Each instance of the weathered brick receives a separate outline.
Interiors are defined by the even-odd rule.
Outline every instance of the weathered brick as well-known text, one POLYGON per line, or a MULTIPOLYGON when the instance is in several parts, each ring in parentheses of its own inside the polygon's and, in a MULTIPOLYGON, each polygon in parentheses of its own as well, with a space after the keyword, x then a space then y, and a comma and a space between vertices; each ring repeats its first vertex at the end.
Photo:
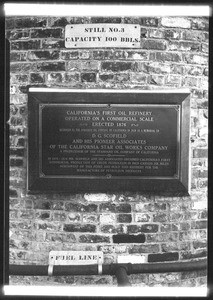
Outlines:
POLYGON ((158 27, 159 21, 159 19, 157 18, 152 18, 148 17, 146 18, 141 18, 140 20, 140 24, 144 26, 149 26, 158 27))
POLYGON ((95 225, 87 224, 84 225, 80 224, 64 224, 64 229, 62 230, 69 232, 96 232, 96 227, 95 225))
POLYGON ((69 213, 68 216, 68 220, 71 222, 79 222, 81 219, 81 215, 77 213, 69 213))
POLYGON ((172 261, 177 261, 179 258, 178 252, 169 252, 171 253, 167 252, 169 253, 157 254, 149 254, 148 257, 148 262, 155 262, 172 261))
POLYGON ((124 71, 131 70, 132 64, 131 62, 121 62, 117 61, 119 62, 102 62, 101 66, 102 68, 102 70, 112 71, 113 72, 124 71))
POLYGON ((202 286, 206 287, 208 285, 207 278, 208 277, 200 277, 202 278, 197 278, 197 286, 201 286, 202 288, 202 286))
POLYGON ((31 38, 60 38, 64 37, 62 35, 62 29, 58 28, 54 29, 32 29, 31 32, 31 38))
POLYGON ((135 213, 135 222, 147 222, 152 220, 151 216, 148 214, 137 213, 136 215, 135 213))
POLYGON ((158 214, 154 214, 153 217, 153 222, 166 222, 168 219, 168 217, 166 213, 156 213, 158 214))
POLYGON ((59 58, 59 51, 54 50, 54 51, 49 50, 51 51, 44 50, 46 51, 32 51, 28 52, 28 59, 32 61, 41 60, 55 60, 59 58))
POLYGON ((188 63, 194 64, 198 64, 203 65, 203 64, 207 65, 208 63, 208 57, 203 55, 193 54, 185 54, 184 52, 183 56, 183 60, 188 63))
POLYGON ((130 214, 121 214, 117 215, 117 222, 120 223, 131 223, 132 219, 132 215, 130 214))
POLYGON ((39 49, 40 47, 40 40, 31 40, 27 41, 21 41, 11 42, 11 50, 22 50, 39 49))
POLYGON ((79 57, 79 52, 77 51, 70 51, 66 50, 68 51, 61 51, 61 59, 63 60, 78 59, 79 57))
POLYGON ((113 235, 113 243, 144 243, 145 241, 145 235, 143 234, 132 235, 128 234, 116 234, 118 235, 113 235))
POLYGON ((91 23, 121 23, 121 18, 119 17, 92 17, 91 19, 91 23))
POLYGON ((144 49, 151 49, 160 50, 164 50, 166 49, 166 45, 165 41, 151 40, 142 40, 141 44, 141 48, 144 49))
POLYGON ((64 202, 60 201, 54 201, 56 202, 52 202, 52 209, 55 210, 63 210, 64 208, 64 202))
POLYGON ((202 43, 201 47, 201 51, 205 53, 208 53, 209 51, 209 45, 206 43, 202 43))
POLYGON ((82 221, 85 223, 93 223, 97 224, 98 220, 98 216, 96 215, 92 215, 86 214, 82 216, 82 221))
POLYGON ((115 223, 116 219, 116 215, 114 214, 101 214, 100 217, 100 224, 111 224, 115 223))
POLYGON ((41 62, 43 63, 38 63, 37 66, 37 70, 40 71, 65 71, 65 63, 63 62, 41 62))
POLYGON ((21 84, 24 83, 28 83, 29 78, 28 74, 11 74, 11 83, 17 83, 15 84, 19 83, 21 84))
POLYGON ((193 241, 192 244, 193 244, 193 248, 196 249, 207 248, 207 241, 193 241))
POLYGON ((186 260, 199 258, 206 257, 207 255, 207 251, 205 250, 199 250, 196 252, 189 251, 181 252, 180 255, 180 260, 186 260))
POLYGON ((191 20, 192 26, 191 24, 192 29, 202 30, 207 31, 209 30, 209 24, 208 20, 204 20, 203 18, 192 18, 191 20))
POLYGON ((41 73, 31 73, 30 76, 30 82, 33 83, 44 83, 45 81, 45 75, 41 73))
POLYGON ((158 253, 160 251, 160 247, 159 244, 154 244, 150 245, 134 245, 129 247, 129 252, 130 254, 135 253, 158 253))
POLYGON ((110 203, 101 203, 99 208, 100 212, 105 212, 122 213, 130 213, 131 211, 131 205, 129 204, 117 204, 117 205, 113 203, 114 204, 110 203))
POLYGON ((192 87, 199 87, 201 84, 201 80, 200 78, 192 77, 186 77, 182 79, 182 84, 183 86, 192 87))
POLYGON ((143 74, 139 73, 131 73, 130 77, 130 81, 133 82, 147 83, 147 76, 143 74))
POLYGON ((168 44, 168 50, 177 51, 190 51, 199 52, 201 49, 201 45, 200 43, 192 42, 185 42, 183 41, 179 42, 173 41, 168 44))
POLYGON ((50 219, 50 212, 45 212, 41 211, 43 212, 36 212, 36 213, 35 217, 42 220, 50 219))
POLYGON ((198 178, 207 178, 208 176, 208 171, 206 170, 201 170, 193 169, 192 171, 193 177, 198 178))
POLYGON ((10 240, 9 245, 12 249, 30 250, 31 248, 31 243, 29 242, 24 241, 10 240))
POLYGON ((174 222, 180 221, 184 219, 184 216, 182 212, 173 212, 175 213, 170 213, 169 217, 169 221, 173 222, 176 221, 174 222))
POLYGON ((14 105, 10 105, 10 115, 16 115, 18 111, 18 107, 14 105))
POLYGON ((187 40, 202 41, 208 41, 209 37, 209 36, 208 32, 203 32, 188 30, 182 32, 182 39, 187 40))
POLYGON ((56 242, 62 242, 63 240, 63 235, 60 233, 47 233, 45 237, 45 241, 56 242))
POLYGON ((56 242, 67 242, 71 243, 76 242, 76 238, 74 234, 70 234, 54 233, 47 233, 46 236, 45 241, 56 242))
POLYGON ((19 215, 19 214, 18 210, 10 210, 9 215, 10 220, 13 220, 11 219, 17 220, 17 219, 19 215))
POLYGON ((111 81, 112 82, 114 78, 114 74, 99 74, 99 79, 102 81, 107 81, 107 82, 111 81))
POLYGON ((22 229, 21 232, 25 232, 23 230, 29 229, 30 231, 32 228, 32 223, 28 220, 21 220, 17 219, 13 222, 10 222, 10 229, 22 229))
POLYGON ((208 156, 208 150, 206 149, 199 148, 201 149, 193 149, 193 157, 196 158, 207 158, 208 156))
POLYGON ((96 82, 96 73, 91 73, 92 72, 88 73, 82 73, 81 76, 81 81, 84 82, 96 82))
POLYGON ((191 27, 191 23, 190 20, 187 19, 182 17, 183 18, 179 17, 163 17, 161 20, 161 22, 162 26, 166 27, 170 27, 185 28, 189 28, 191 27))
POLYGON ((200 270, 198 271, 182 272, 179 274, 181 275, 180 279, 182 280, 186 280, 190 278, 194 278, 204 276, 208 275, 207 274, 207 270, 200 270))
POLYGON ((198 179, 197 184, 197 188, 207 188, 208 187, 208 183, 206 179, 198 179))
POLYGON ((186 222, 181 222, 180 225, 180 230, 184 231, 185 230, 189 230, 190 228, 190 223, 186 222))
POLYGON ((140 24, 140 19, 135 17, 124 17, 123 21, 125 22, 123 23, 132 24, 140 24))
POLYGON ((81 50, 79 53, 79 58, 82 59, 91 59, 92 57, 92 52, 91 52, 87 50, 81 50))
POLYGON ((5 29, 10 29, 14 28, 14 18, 7 18, 9 17, 5 18, 5 29))
POLYGON ((148 83, 151 84, 155 85, 159 85, 161 86, 165 84, 165 78, 164 76, 152 75, 148 77, 148 83))
POLYGON ((146 224, 142 225, 127 225, 127 232, 130 233, 135 233, 142 232, 146 233, 153 232, 157 232, 159 228, 159 225, 155 224, 146 224))
POLYGON ((10 148, 10 155, 20 156, 24 156, 24 149, 20 148, 10 148))
POLYGON ((10 161, 10 166, 13 167, 22 167, 23 165, 23 159, 21 158, 11 158, 10 161))
POLYGON ((121 225, 116 226, 112 225, 102 225, 100 228, 101 232, 106 233, 123 233, 124 231, 123 226, 121 225))
POLYGON ((47 76, 47 82, 52 83, 62 83, 63 81, 63 74, 59 73, 49 73, 47 76))
POLYGON ((21 28, 38 27, 45 27, 47 24, 47 19, 45 18, 40 18, 32 17, 28 18, 26 17, 24 18, 18 18, 14 20, 15 24, 15 27, 17 28, 21 28))
POLYGON ((201 220, 197 221, 192 221, 191 226, 192 229, 203 229, 207 228, 207 221, 205 220, 201 220))
POLYGON ((199 212, 198 218, 201 219, 207 219, 208 218, 208 214, 207 210, 202 210, 204 211, 199 212))
MULTIPOLYGON (((164 38, 164 31, 159 29, 149 29, 149 37, 152 38, 157 38, 161 39, 164 38)), ((147 35, 146 33, 145 36, 142 37, 147 37, 147 35)))
POLYGON ((41 48, 44 49, 61 49, 65 48, 65 41, 64 39, 62 40, 45 39, 44 39, 43 38, 41 48))
POLYGON ((15 72, 21 73, 21 72, 25 73, 26 72, 33 71, 35 70, 35 66, 34 64, 26 63, 12 63, 10 66, 10 71, 13 73, 17 73, 15 72))
POLYGON ((12 30, 8 32, 7 33, 7 38, 10 40, 20 40, 18 39, 22 40, 30 38, 30 31, 28 30, 12 30))
POLYGON ((161 246, 162 252, 169 252, 183 250, 190 250, 191 248, 191 243, 189 242, 179 243, 169 242, 171 243, 167 243, 163 244, 162 242, 161 246))
POLYGON ((65 73, 64 75, 64 79, 62 81, 67 84, 68 82, 69 84, 72 83, 79 82, 80 78, 80 74, 76 73, 65 73))
POLYGON ((142 69, 145 73, 146 72, 150 74, 151 73, 162 74, 166 74, 170 73, 171 69, 171 66, 170 65, 166 65, 162 63, 154 62, 147 62, 149 63, 145 63, 142 65, 142 69))
POLYGON ((22 61, 26 61, 27 57, 27 52, 10 52, 10 60, 11 62, 22 61))
POLYGON ((10 255, 10 259, 20 259, 25 260, 27 255, 27 252, 25 251, 19 251, 11 250, 9 254, 10 255))
POLYGON ((203 68, 199 66, 185 66, 185 73, 189 75, 198 76, 204 75, 203 74, 203 68))
POLYGON ((156 242, 154 243, 159 242, 176 242, 178 239, 178 233, 176 232, 164 232, 166 233, 152 234, 147 234, 146 236, 147 242, 151 243, 156 242))
MULTIPOLYGON (((98 60, 103 59, 113 59, 115 58, 114 54, 115 56, 115 52, 112 50, 96 50, 92 52, 93 54, 93 58, 98 60)), ((122 58, 124 58, 124 56, 123 51, 119 51, 121 59, 122 58)))
POLYGON ((134 50, 136 51, 130 51, 128 50, 124 52, 125 59, 141 60, 148 60, 149 55, 148 52, 149 51, 143 51, 137 50, 139 51, 134 50))
POLYGON ((22 210, 24 211, 20 211, 20 213, 19 217, 23 219, 33 219, 35 215, 35 214, 34 210, 24 210, 26 211, 22 210))
POLYGON ((172 39, 180 39, 181 33, 180 31, 171 29, 172 30, 166 30, 162 31, 164 32, 164 38, 169 40, 172 39))
POLYGON ((207 237, 207 235, 206 230, 193 230, 195 231, 191 230, 193 231, 182 231, 179 233, 179 237, 180 241, 195 240, 199 240, 206 239, 207 237))
POLYGON ((51 21, 51 26, 54 27, 64 27, 70 23, 68 19, 69 18, 63 17, 59 17, 55 18, 52 18, 51 21))
POLYGON ((55 223, 51 222, 46 222, 38 220, 36 224, 34 225, 36 226, 38 230, 53 231, 60 231, 62 227, 62 224, 55 223))
POLYGON ((65 205, 65 209, 66 211, 81 212, 97 212, 97 205, 95 204, 84 205, 79 203, 74 203, 66 202, 65 205))
POLYGON ((34 201, 34 208, 37 209, 42 209, 47 210, 51 209, 51 205, 50 201, 45 201, 38 200, 34 201))
POLYGON ((166 62, 164 61, 176 62, 180 62, 182 61, 182 57, 181 54, 177 53, 163 52, 156 52, 155 54, 154 52, 156 60, 159 61, 166 62))
POLYGON ((105 254, 120 253, 126 253, 127 251, 127 247, 129 246, 125 245, 101 245, 97 247, 98 252, 99 251, 101 251, 105 254))
POLYGON ((130 80, 130 78, 129 74, 124 74, 120 73, 122 74, 115 74, 114 78, 115 82, 126 82, 130 80))
POLYGON ((9 196, 12 197, 18 197, 17 191, 15 190, 10 189, 9 192, 9 196))
POLYGON ((88 235, 83 235, 79 236, 79 242, 82 243, 108 243, 110 242, 110 238, 108 236, 102 235, 90 235, 86 234, 88 235))

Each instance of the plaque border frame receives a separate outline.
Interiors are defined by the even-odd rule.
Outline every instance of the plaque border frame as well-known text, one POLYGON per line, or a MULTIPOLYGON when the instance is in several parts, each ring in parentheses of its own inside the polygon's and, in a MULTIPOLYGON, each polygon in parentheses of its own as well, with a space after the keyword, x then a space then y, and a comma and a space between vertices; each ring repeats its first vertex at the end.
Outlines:
POLYGON ((190 93, 188 89, 174 90, 110 90, 106 89, 102 90, 96 90, 92 89, 86 90, 46 88, 30 88, 28 95, 28 137, 27 160, 27 189, 28 193, 46 192, 71 192, 75 193, 80 192, 101 192, 105 193, 110 192, 142 192, 156 194, 189 195, 190 191, 191 176, 190 171, 190 149, 189 145, 190 131, 190 93), (104 176, 92 178, 80 178, 77 176, 73 178, 62 176, 55 178, 50 177, 46 178, 39 175, 39 126, 39 106, 42 104, 79 104, 84 105, 88 104, 97 105, 109 104, 134 105, 140 104, 145 105, 178 105, 180 108, 180 132, 179 155, 180 159, 178 168, 179 172, 178 178, 166 178, 144 177, 136 178, 133 176, 127 178, 115 176, 111 178, 104 176))
MULTIPOLYGON (((72 104, 68 103, 64 104, 65 103, 59 104, 54 104, 50 103, 46 104, 41 103, 43 104, 39 104, 39 177, 52 178, 77 178, 81 179, 84 178, 89 180, 94 179, 99 179, 97 178, 105 179, 107 178, 107 174, 106 176, 88 175, 45 175, 42 169, 42 118, 41 114, 43 110, 44 107, 49 106, 60 106, 64 105, 71 106, 92 106, 102 107, 104 106, 108 107, 108 104, 72 104)), ((173 176, 145 176, 141 175, 141 176, 137 175, 133 176, 129 175, 120 175, 118 175, 120 176, 108 174, 111 176, 116 179, 151 179, 168 179, 179 178, 180 174, 180 169, 179 165, 180 157, 180 105, 174 105, 162 104, 163 107, 178 109, 177 126, 177 151, 176 166, 177 172, 178 173, 173 176)), ((137 107, 140 106, 156 106, 161 107, 161 105, 157 104, 138 104, 137 107)), ((119 106, 123 107, 128 106, 132 107, 132 105, 130 104, 112 104, 111 107, 115 106, 119 106)))

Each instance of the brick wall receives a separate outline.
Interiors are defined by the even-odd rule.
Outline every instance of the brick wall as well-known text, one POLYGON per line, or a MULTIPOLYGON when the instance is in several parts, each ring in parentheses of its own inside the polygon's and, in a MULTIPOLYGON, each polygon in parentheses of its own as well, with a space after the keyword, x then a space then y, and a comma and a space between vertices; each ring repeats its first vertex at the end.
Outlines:
MULTIPOLYGON (((50 250, 103 250, 105 263, 115 262, 118 254, 144 255, 147 262, 189 261, 206 257, 207 253, 207 139, 208 111, 208 18, 165 17, 161 18, 121 18, 21 17, 7 17, 6 22, 6 35, 11 44, 10 85, 10 239, 10 263, 23 264, 48 264, 48 255, 50 250), (189 88, 191 92, 191 171, 192 177, 190 197, 163 197, 133 193, 117 194, 43 194, 30 195, 26 193, 27 133, 27 90, 31 86, 48 87, 85 88, 138 89, 154 89, 189 88), (91 49, 67 49, 64 45, 64 25, 81 23, 118 23, 141 24, 141 49, 136 49, 91 49), (137 241, 125 242, 126 234, 137 237, 137 241)), ((133 285, 152 286, 200 286, 206 284, 206 271, 178 273, 131 275, 130 279, 133 285)), ((109 276, 56 277, 48 278, 11 276, 11 284, 67 284, 71 285, 90 284, 99 284, 116 285, 116 279, 109 276)))

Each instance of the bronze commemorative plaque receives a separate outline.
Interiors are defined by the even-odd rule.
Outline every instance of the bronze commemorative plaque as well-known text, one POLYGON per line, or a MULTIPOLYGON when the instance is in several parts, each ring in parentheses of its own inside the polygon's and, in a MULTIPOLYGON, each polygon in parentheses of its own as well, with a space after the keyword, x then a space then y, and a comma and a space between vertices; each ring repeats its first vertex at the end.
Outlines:
POLYGON ((34 92, 29 95, 29 107, 35 108, 29 112, 29 190, 40 190, 81 191, 107 192, 116 191, 132 191, 163 192, 176 190, 180 193, 187 189, 182 181, 183 175, 183 148, 187 147, 184 143, 188 137, 184 137, 184 133, 188 132, 186 127, 183 131, 183 119, 185 110, 183 104, 183 96, 181 101, 165 99, 162 102, 162 95, 158 96, 159 101, 150 101, 150 94, 140 93, 117 94, 117 101, 115 96, 117 92, 109 93, 100 92, 93 95, 93 101, 89 98, 90 93, 64 93, 64 97, 61 93, 50 93, 34 92), (32 162, 32 153, 34 158, 32 162))

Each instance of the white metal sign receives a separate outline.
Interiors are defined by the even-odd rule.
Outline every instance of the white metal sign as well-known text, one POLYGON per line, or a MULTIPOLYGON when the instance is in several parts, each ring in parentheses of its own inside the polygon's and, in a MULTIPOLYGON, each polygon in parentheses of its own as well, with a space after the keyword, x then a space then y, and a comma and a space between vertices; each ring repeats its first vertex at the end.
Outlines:
POLYGON ((49 254, 49 265, 79 265, 98 264, 102 264, 103 262, 103 252, 99 251, 51 251, 49 254))
POLYGON ((66 25, 65 30, 65 48, 88 48, 109 47, 132 48, 140 48, 140 25, 136 24, 112 24, 101 23, 97 24, 84 24, 66 25))

